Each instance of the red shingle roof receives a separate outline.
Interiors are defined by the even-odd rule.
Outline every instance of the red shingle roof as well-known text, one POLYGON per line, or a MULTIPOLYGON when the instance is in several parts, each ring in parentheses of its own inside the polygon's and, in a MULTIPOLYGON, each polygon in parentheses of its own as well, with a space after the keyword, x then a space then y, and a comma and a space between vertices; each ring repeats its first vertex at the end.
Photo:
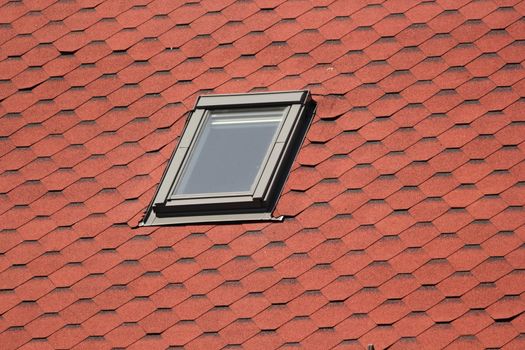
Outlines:
POLYGON ((0 9, 0 338, 1 349, 213 349, 224 348, 263 349, 302 347, 314 349, 361 349, 372 342, 376 349, 408 349, 525 348, 525 148, 525 2, 515 1, 356 1, 336 0, 112 1, 4 1, 0 9), (199 94, 308 88, 312 91, 319 108, 275 212, 288 218, 282 223, 271 223, 135 228, 149 203, 183 127, 186 114, 199 94))

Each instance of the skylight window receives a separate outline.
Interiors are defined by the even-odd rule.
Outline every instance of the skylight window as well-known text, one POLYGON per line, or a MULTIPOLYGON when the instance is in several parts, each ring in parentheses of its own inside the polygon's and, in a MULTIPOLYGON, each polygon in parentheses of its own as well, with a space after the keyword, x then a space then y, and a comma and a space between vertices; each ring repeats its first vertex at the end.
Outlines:
POLYGON ((262 167, 276 136, 276 132, 281 124, 286 108, 271 108, 254 111, 248 109, 212 111, 206 121, 201 134, 197 138, 194 150, 189 158, 188 163, 183 170, 180 182, 175 188, 173 195, 185 195, 205 193, 246 192, 253 188, 254 182, 262 167))
POLYGON ((199 98, 187 124, 177 148, 174 153, 152 203, 146 213, 143 225, 159 225, 227 221, 273 220, 271 215, 293 160, 307 129, 315 107, 308 91, 281 92, 221 95, 206 95, 199 98))

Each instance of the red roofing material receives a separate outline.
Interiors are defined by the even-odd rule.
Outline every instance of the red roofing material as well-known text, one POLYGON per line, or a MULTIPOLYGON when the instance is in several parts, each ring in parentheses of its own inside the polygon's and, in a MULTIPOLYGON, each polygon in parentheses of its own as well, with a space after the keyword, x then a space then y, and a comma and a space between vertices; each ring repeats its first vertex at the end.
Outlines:
POLYGON ((0 343, 3 349, 133 349, 272 348, 361 349, 372 343, 377 348, 408 349, 523 348, 525 299, 525 191, 525 126, 524 4, 516 1, 405 1, 365 2, 296 0, 83 2, 51 0, 3 3, 0 7, 0 343), (284 222, 137 228, 184 126, 185 117, 199 94, 310 89, 319 108, 273 214, 286 216, 284 222))

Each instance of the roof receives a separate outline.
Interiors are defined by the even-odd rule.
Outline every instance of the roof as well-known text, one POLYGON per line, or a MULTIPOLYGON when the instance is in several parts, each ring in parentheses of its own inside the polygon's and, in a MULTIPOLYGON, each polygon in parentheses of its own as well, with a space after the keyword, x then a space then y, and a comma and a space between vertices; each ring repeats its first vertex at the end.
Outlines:
POLYGON ((2 2, 0 13, 0 341, 4 349, 189 349, 216 348, 263 349, 301 347, 316 349, 360 349, 372 343, 376 349, 408 349, 525 348, 525 161, 525 19, 525 2, 509 0, 416 1, 274 0, 152 1, 44 0, 2 2), (317 113, 274 213, 286 216, 285 222, 167 227, 136 227, 153 195, 196 98, 201 94, 309 89, 318 105, 317 113))

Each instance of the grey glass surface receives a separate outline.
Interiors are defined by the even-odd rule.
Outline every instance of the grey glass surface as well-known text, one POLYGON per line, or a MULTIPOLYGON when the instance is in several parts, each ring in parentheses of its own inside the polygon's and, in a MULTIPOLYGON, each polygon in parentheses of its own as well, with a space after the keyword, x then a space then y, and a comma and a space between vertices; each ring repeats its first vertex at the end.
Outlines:
POLYGON ((242 192, 251 190, 267 157, 283 118, 285 107, 251 110, 226 110, 210 112, 183 171, 182 176, 173 193, 175 195, 189 195, 211 193, 236 192, 242 192))

